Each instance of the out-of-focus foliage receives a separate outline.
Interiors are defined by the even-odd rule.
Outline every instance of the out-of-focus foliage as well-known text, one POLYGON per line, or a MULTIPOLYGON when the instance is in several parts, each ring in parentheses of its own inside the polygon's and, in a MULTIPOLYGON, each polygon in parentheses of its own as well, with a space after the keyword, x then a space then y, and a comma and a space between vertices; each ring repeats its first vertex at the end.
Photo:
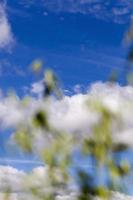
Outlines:
POLYGON ((42 67, 43 63, 41 59, 38 59, 34 61, 31 66, 33 72, 36 73, 40 72, 42 67))
MULTIPOLYGON (((26 125, 23 125, 16 127, 16 132, 14 138, 16 142, 25 152, 35 154, 44 164, 47 168, 47 178, 43 177, 44 180, 37 185, 32 183, 36 178, 30 174, 29 184, 26 186, 36 199, 45 200, 54 200, 58 191, 67 191, 70 186, 70 183, 73 178, 78 189, 76 197, 77 200, 90 200, 95 198, 93 197, 99 197, 102 199, 109 199, 113 190, 122 190, 122 179, 127 176, 130 171, 130 166, 128 162, 117 157, 116 155, 122 151, 126 150, 128 146, 122 143, 117 143, 113 141, 112 134, 112 125, 119 117, 106 108, 100 101, 92 98, 86 102, 87 106, 94 112, 99 113, 99 120, 97 124, 92 127, 90 137, 86 135, 80 141, 78 135, 72 134, 57 130, 50 124, 47 110, 37 110, 26 125), (93 172, 87 172, 78 168, 75 172, 77 177, 71 177, 69 172, 73 163, 73 151, 77 149, 84 158, 90 157, 92 166, 94 166, 93 172), (38 138, 41 138, 42 142, 38 149, 37 144, 38 138), (102 175, 104 170, 104 179, 102 175)), ((49 70, 44 73, 44 90, 43 95, 45 104, 50 107, 50 98, 60 98, 61 96, 58 80, 52 71, 49 70)))
MULTIPOLYGON (((14 135, 14 138, 19 147, 20 147, 27 153, 35 154, 44 164, 47 168, 47 173, 38 180, 38 178, 33 176, 33 174, 29 174, 29 178, 25 180, 24 184, 26 184, 27 190, 38 200, 56 200, 57 191, 66 192, 71 185, 71 181, 73 178, 78 190, 76 196, 76 200, 91 200, 95 197, 98 197, 102 199, 109 199, 111 195, 111 191, 117 190, 122 191, 123 189, 123 180, 130 172, 130 165, 127 160, 125 160, 118 156, 119 153, 128 149, 128 146, 123 143, 118 143, 113 139, 112 132, 112 127, 115 122, 119 121, 119 115, 115 114, 108 109, 97 99, 89 99, 86 103, 89 109, 93 112, 97 112, 99 115, 99 121, 91 129, 90 137, 87 133, 80 141, 78 134, 72 134, 57 130, 50 124, 49 117, 47 111, 50 105, 50 99, 55 98, 60 99, 62 95, 57 77, 51 70, 46 70, 44 74, 44 81, 43 79, 44 88, 43 93, 44 103, 47 107, 47 110, 37 110, 27 123, 16 127, 16 131, 14 135), (73 153, 76 148, 84 158, 90 158, 94 170, 90 172, 80 168, 75 170, 76 176, 70 177, 70 170, 73 164, 73 153), (38 137, 41 141, 38 148, 38 137), (102 176, 104 171, 104 177, 102 176), (36 184, 33 184, 34 180, 36 184)), ((42 65, 42 61, 38 60, 32 63, 34 73, 38 73, 42 65)), ((131 47, 128 56, 128 64, 132 67, 133 57, 133 52, 131 47)), ((128 43, 132 41, 133 37, 132 26, 127 35, 126 39, 128 43)), ((116 81, 117 77, 116 73, 113 73, 110 78, 111 83, 116 81)), ((132 75, 127 73, 127 77, 131 83, 132 75)))
POLYGON ((125 43, 128 48, 129 48, 127 56, 127 64, 125 68, 125 72, 127 81, 127 83, 132 85, 133 83, 133 19, 132 17, 131 22, 129 28, 125 36, 125 43))

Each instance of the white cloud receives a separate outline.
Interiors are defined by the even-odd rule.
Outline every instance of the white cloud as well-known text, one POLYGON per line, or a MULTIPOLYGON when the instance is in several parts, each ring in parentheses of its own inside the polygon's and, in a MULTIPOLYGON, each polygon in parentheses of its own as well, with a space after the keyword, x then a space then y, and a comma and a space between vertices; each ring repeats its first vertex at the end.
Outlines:
POLYGON ((22 112, 20 110, 20 105, 19 105, 20 103, 18 99, 16 98, 8 97, 10 98, 6 98, 4 99, 3 97, 0 101, 0 111, 1 109, 0 118, 0 127, 3 128, 9 127, 11 126, 15 126, 20 120, 21 122, 22 116, 22 112))
POLYGON ((12 193, 30 193, 30 188, 34 186, 40 186, 38 187, 46 186, 47 184, 47 167, 43 167, 41 166, 34 168, 33 169, 33 170, 29 172, 25 172, 21 170, 19 170, 11 166, 4 166, 0 165, 0 192, 4 192, 3 193, 9 190, 12 193))
POLYGON ((43 80, 41 80, 41 81, 33 83, 31 89, 31 93, 37 95, 38 97, 42 97, 42 95, 44 88, 43 80))
POLYGON ((11 30, 11 27, 6 14, 5 7, 5 5, 4 7, 1 3, 0 6, 0 48, 11 48, 11 44, 12 45, 14 40, 13 38, 13 34, 11 30))
POLYGON ((4 192, 8 191, 8 189, 12 191, 13 192, 18 192, 22 190, 23 190, 22 185, 22 179, 24 178, 25 174, 23 171, 20 171, 10 166, 0 166, 0 192, 4 192))
MULTIPOLYGON (((6 190, 11 191, 8 199, 11 200, 23 200, 27 199, 38 200, 40 199, 36 197, 38 196, 33 196, 33 195, 29 189, 28 191, 28 183, 33 186, 37 186, 38 184, 42 184, 44 190, 46 189, 45 184, 47 181, 46 176, 47 178, 47 167, 37 167, 32 170, 29 174, 23 171, 17 169, 10 166, 0 166, 0 198, 1 200, 5 200, 6 190)), ((67 191, 58 191, 56 192, 57 194, 55 199, 58 200, 77 200, 76 195, 77 195, 77 191, 73 190, 69 190, 67 191)), ((111 200, 133 200, 133 198, 132 196, 128 196, 117 192, 114 192, 113 191, 111 200)))
MULTIPOLYGON (((39 200, 40 198, 35 195, 36 196, 33 195, 31 190, 29 189, 34 187, 39 188, 39 191, 44 193, 48 191, 49 191, 49 183, 48 176, 47 167, 43 167, 41 166, 34 168, 33 169, 31 172, 27 173, 23 171, 17 169, 10 166, 0 166, 0 198, 1 200, 5 200, 4 195, 5 197, 6 191, 10 191, 9 200, 22 200, 26 199, 39 200)), ((74 196, 75 193, 70 191, 67 196, 67 193, 66 191, 57 191, 56 194, 57 192, 56 200, 60 200, 61 199, 65 200, 67 198, 72 200, 74 196)))
POLYGON ((92 124, 97 121, 97 115, 94 113, 90 113, 89 109, 88 111, 87 109, 86 102, 88 98, 88 95, 78 94, 70 97, 66 96, 60 101, 54 101, 52 104, 49 116, 50 116, 50 120, 54 127, 61 129, 59 130, 64 130, 68 132, 73 132, 82 134, 83 133, 87 133, 89 130, 92 124), (56 121, 55 119, 56 117, 56 121))
MULTIPOLYGON (((86 103, 89 100, 93 101, 97 100, 101 102, 112 114, 116 116, 113 121, 112 128, 112 134, 114 141, 119 142, 123 142, 133 146, 132 134, 133 130, 133 120, 132 116, 133 110, 133 87, 131 86, 122 87, 117 84, 112 84, 99 82, 92 85, 89 89, 88 94, 76 94, 72 96, 65 96, 60 100, 56 100, 52 97, 49 103, 40 98, 38 99, 31 96, 26 103, 22 103, 18 98, 10 97, 0 97, 0 129, 15 127, 17 125, 23 124, 26 126, 30 121, 30 117, 39 109, 46 110, 48 117, 49 121, 53 127, 57 129, 67 131, 65 132, 76 134, 82 138, 86 135, 90 136, 92 128, 99 120, 100 114, 97 112, 92 110, 86 103)), ((39 132, 38 137, 39 147, 41 146, 40 144, 44 145, 46 138, 41 138, 41 132, 39 132)), ((39 81, 37 91, 42 90, 42 86, 39 81)))

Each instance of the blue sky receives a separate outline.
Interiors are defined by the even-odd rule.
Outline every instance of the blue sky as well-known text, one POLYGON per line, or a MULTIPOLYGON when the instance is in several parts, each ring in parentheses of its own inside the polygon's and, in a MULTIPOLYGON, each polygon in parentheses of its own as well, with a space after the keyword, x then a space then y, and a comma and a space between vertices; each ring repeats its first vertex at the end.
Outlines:
POLYGON ((47 1, 40 0, 38 1, 29 1, 29 2, 22 0, 18 1, 14 0, 7 0, 6 5, 6 11, 8 22, 10 25, 14 42, 10 51, 5 48, 0 52, 1 62, 0 68, 1 73, 0 86, 6 90, 13 87, 20 95, 23 91, 23 87, 28 86, 35 78, 29 69, 29 64, 35 59, 40 58, 45 61, 44 68, 50 67, 55 71, 62 81, 63 87, 70 89, 75 85, 78 84, 86 86, 92 82, 99 80, 107 80, 110 73, 115 68, 119 71, 120 75, 119 80, 123 79, 123 68, 127 51, 122 45, 122 41, 130 21, 132 4, 130 2, 124 0, 119 2, 109 1, 108 5, 106 1, 80 1, 82 0, 74 1, 70 0, 54 1, 55 0, 47 1))
MULTIPOLYGON (((43 69, 52 68, 59 78, 62 86, 66 95, 72 95, 57 106, 62 118, 58 117, 55 112, 53 118, 56 124, 60 126, 60 120, 62 127, 76 132, 81 131, 85 132, 94 119, 92 113, 88 116, 85 111, 81 109, 81 105, 86 97, 81 95, 90 87, 92 87, 89 95, 96 96, 106 102, 110 109, 123 111, 126 102, 132 100, 133 94, 133 88, 130 87, 124 88, 117 85, 112 89, 98 81, 106 82, 114 69, 118 72, 118 82, 121 86, 125 84, 125 68, 127 60, 128 47, 124 45, 123 39, 131 21, 133 10, 133 2, 130 0, 73 0, 1 0, 0 5, 0 95, 0 165, 8 166, 9 165, 18 169, 26 170, 30 170, 42 165, 38 158, 31 155, 24 155, 12 142, 8 140, 13 130, 9 125, 16 123, 14 118, 19 118, 18 101, 13 101, 5 97, 1 97, 1 92, 6 93, 10 90, 15 90, 18 96, 21 97, 34 91, 39 87, 43 74, 36 76, 31 72, 31 64, 35 59, 40 59, 44 62, 43 69), (6 131, 1 128, 4 123, 7 127, 6 131), (67 107, 68 111, 64 118, 64 112, 67 107), (81 93, 75 97, 74 92, 81 93), (76 116, 76 110, 79 115, 76 116), (66 105, 66 108, 61 107, 66 105), (77 101, 79 104, 77 107, 77 101)), ((133 124, 132 119, 132 109, 128 114, 128 108, 124 114, 125 124, 127 131, 122 135, 128 136, 123 139, 130 144, 133 124)), ((86 163, 78 153, 74 153, 74 158, 75 164, 71 174, 75 173, 75 168, 79 165, 90 170, 91 166, 88 166, 89 157, 86 163)), ((133 164, 132 149, 127 152, 123 153, 124 157, 129 158, 133 164)), ((130 194, 133 194, 132 189, 132 176, 127 181, 130 194)))
MULTIPOLYGON (((21 0, 7 0, 4 4, 4 16, 8 30, 7 38, 6 39, 7 43, 0 43, 0 86, 5 93, 10 89, 14 89, 20 97, 26 93, 26 88, 30 87, 32 83, 42 78, 42 76, 37 77, 33 75, 30 69, 30 65, 32 61, 38 58, 44 60, 44 69, 49 68, 53 69, 58 75, 65 90, 72 91, 75 85, 81 85, 84 91, 90 84, 100 80, 101 81, 107 81, 110 73, 115 69, 120 73, 118 79, 120 84, 124 84, 124 68, 126 63, 127 49, 122 42, 129 25, 133 8, 133 3, 129 0, 114 1, 96 0, 91 1, 89 0, 35 0, 31 1, 21 0)), ((21 156, 24 160, 28 160, 32 157, 23 155, 19 152, 11 153, 7 150, 3 144, 7 139, 9 133, 3 133, 0 152, 2 156, 8 158, 8 163, 10 163, 9 157, 12 159, 16 159, 21 156)), ((11 164, 16 167, 22 166, 21 161, 15 161, 11 160, 11 164)), ((31 161, 30 165, 34 165, 31 161)))
POLYGON ((42 77, 35 78, 30 69, 30 65, 32 61, 39 58, 44 61, 44 69, 49 67, 55 71, 60 78, 63 88, 67 90, 72 91, 75 85, 82 85, 83 90, 91 83, 100 80, 104 81, 108 80, 109 74, 116 68, 120 74, 119 80, 122 84, 123 74, 123 70, 125 63, 125 59, 127 52, 122 43, 123 38, 129 24, 131 15, 131 6, 128 5, 127 1, 121 1, 120 5, 111 0, 108 6, 106 1, 80 1, 65 0, 59 1, 52 0, 50 1, 27 1, 7 0, 4 9, 5 14, 10 30, 8 37, 10 36, 13 41, 1 48, 0 55, 0 85, 4 92, 8 91, 10 89, 14 89, 19 96, 23 96, 25 92, 25 88, 29 87, 34 82, 42 77))

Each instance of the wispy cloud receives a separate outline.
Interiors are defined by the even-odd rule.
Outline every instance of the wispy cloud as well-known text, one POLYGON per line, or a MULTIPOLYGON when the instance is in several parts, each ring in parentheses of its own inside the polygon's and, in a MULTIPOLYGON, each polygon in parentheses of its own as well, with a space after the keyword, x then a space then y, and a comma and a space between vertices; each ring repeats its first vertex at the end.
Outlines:
POLYGON ((7 17, 6 10, 6 6, 2 4, 0 4, 0 48, 6 48, 10 49, 12 44, 13 44, 14 40, 13 34, 11 28, 11 26, 7 17))
POLYGON ((44 6, 48 9, 55 12, 61 12, 63 11, 73 13, 89 14, 97 18, 107 20, 113 21, 117 23, 124 23, 128 20, 129 20, 133 10, 133 2, 129 1, 131 0, 127 0, 115 1, 115 4, 114 1, 99 0, 78 0, 76 1, 72 0, 64 1, 66 0, 58 1, 51 1, 45 0, 47 1, 42 1, 44 2, 44 6))
POLYGON ((43 163, 39 161, 35 160, 28 160, 18 159, 4 158, 0 158, 0 163, 2 164, 6 164, 10 165, 15 164, 25 164, 28 165, 26 164, 37 165, 42 165, 43 163))
POLYGON ((129 0, 113 1, 114 0, 109 1, 105 0, 67 0, 68 1, 64 0, 36 0, 30 1, 22 0, 20 1, 23 6, 28 7, 32 6, 36 4, 43 6, 45 10, 47 10, 58 13, 64 12, 75 13, 88 14, 93 16, 94 17, 108 21, 112 21, 116 23, 125 23, 130 20, 133 10, 133 2, 129 0))

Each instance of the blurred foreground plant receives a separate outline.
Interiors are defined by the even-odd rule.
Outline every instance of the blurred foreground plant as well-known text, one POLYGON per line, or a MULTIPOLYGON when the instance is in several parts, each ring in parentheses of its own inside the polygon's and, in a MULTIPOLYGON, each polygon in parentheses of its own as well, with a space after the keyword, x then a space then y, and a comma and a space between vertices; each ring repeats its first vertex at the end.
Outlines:
POLYGON ((51 98, 56 98, 60 102, 61 95, 58 80, 53 72, 46 69, 44 78, 43 103, 47 109, 37 109, 35 113, 23 124, 19 124, 14 135, 14 138, 17 144, 27 153, 31 153, 37 155, 47 169, 45 176, 40 178, 36 184, 37 177, 33 177, 31 173, 25 184, 28 189, 37 200, 56 200, 57 193, 69 191, 71 181, 73 178, 78 190, 74 198, 78 200, 90 200, 95 198, 93 197, 98 197, 102 199, 109 199, 111 196, 111 191, 117 190, 122 191, 123 187, 122 182, 123 178, 129 174, 130 170, 130 166, 128 162, 122 159, 117 159, 119 158, 115 155, 125 150, 129 147, 123 143, 118 143, 113 140, 112 131, 112 125, 118 123, 120 116, 112 112, 97 99, 88 99, 86 103, 88 108, 93 112, 97 112, 99 116, 98 122, 92 127, 90 137, 86 134, 80 141, 78 135, 64 132, 56 129, 51 125, 47 111, 50 107, 51 102, 51 98), (76 170, 76 178, 70 176, 69 171, 73 163, 73 151, 78 148, 78 150, 84 158, 90 157, 94 168, 93 172, 91 172, 79 169, 76 170), (102 176, 104 170, 105 177, 102 176))
MULTIPOLYGON (((86 109, 91 110, 92 113, 97 113, 99 117, 98 121, 91 128, 90 133, 81 134, 80 139, 79 136, 80 133, 76 134, 58 130, 54 127, 52 125, 49 119, 49 115, 48 111, 51 106, 51 99, 55 99, 59 101, 63 98, 58 79, 54 73, 50 70, 46 70, 44 74, 43 83, 43 89, 42 93, 43 105, 39 105, 37 109, 29 117, 25 118, 25 122, 19 123, 14 134, 14 139, 18 146, 22 148, 22 150, 28 154, 33 154, 41 160, 46 170, 39 176, 35 175, 35 173, 30 173, 24 180, 24 184, 27 191, 32 194, 34 200, 57 200, 57 194, 70 192, 71 185, 71 181, 73 181, 77 188, 76 193, 73 197, 74 200, 90 200, 98 198, 103 199, 110 199, 113 191, 117 190, 119 191, 123 191, 123 181, 130 173, 131 168, 127 160, 124 160, 119 154, 129 148, 127 144, 123 142, 115 141, 113 136, 118 130, 122 130, 121 116, 107 108, 100 99, 90 98, 86 101, 86 109), (77 166, 75 170, 76 176, 71 176, 70 170, 73 165, 73 153, 76 148, 83 158, 88 158, 91 163, 93 170, 87 171, 84 169, 77 166)), ((128 60, 125 72, 128 83, 132 83, 133 79, 133 50, 132 46, 133 36, 133 27, 132 24, 126 36, 126 41, 129 45, 129 52, 127 58, 128 60)), ((32 71, 39 75, 43 62, 39 59, 32 63, 32 71)), ((110 77, 110 88, 117 79, 117 73, 113 72, 110 77)), ((27 108, 27 106, 30 102, 30 96, 28 102, 25 98, 21 103, 23 108, 27 108)), ((11 188, 7 188, 6 200, 10 199, 8 193, 11 188)))

